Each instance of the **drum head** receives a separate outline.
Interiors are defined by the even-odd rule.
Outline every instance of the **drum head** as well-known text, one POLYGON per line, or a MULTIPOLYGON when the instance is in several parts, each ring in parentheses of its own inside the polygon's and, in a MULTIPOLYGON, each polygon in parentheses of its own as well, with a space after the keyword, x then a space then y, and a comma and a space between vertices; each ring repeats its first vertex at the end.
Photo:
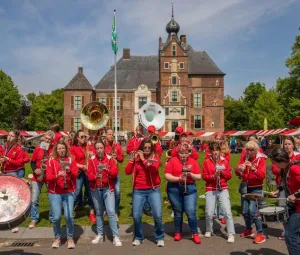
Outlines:
POLYGON ((272 215, 280 213, 285 212, 285 208, 284 207, 272 206, 269 206, 259 209, 259 213, 265 215, 272 215))
POLYGON ((0 175, 0 230, 5 230, 13 228, 17 226, 23 222, 26 218, 30 212, 31 202, 31 194, 30 189, 26 183, 22 180, 16 177, 10 176, 0 175))

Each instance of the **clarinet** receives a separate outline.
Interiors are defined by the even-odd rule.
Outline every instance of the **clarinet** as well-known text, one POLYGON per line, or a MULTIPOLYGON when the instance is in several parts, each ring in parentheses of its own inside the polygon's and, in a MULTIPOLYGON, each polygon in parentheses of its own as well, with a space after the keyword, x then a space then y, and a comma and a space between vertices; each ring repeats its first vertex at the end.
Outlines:
POLYGON ((184 161, 182 172, 183 172, 184 180, 184 190, 183 195, 188 195, 189 193, 187 185, 187 173, 191 172, 189 171, 190 170, 186 168, 186 161, 184 161))
POLYGON ((64 152, 61 156, 60 164, 62 168, 63 171, 65 172, 64 177, 64 190, 67 190, 68 189, 67 184, 66 175, 66 171, 65 167, 67 166, 69 162, 64 161, 65 156, 64 152))
MULTIPOLYGON (((218 160, 218 156, 216 155, 214 155, 215 167, 215 171, 217 172, 218 171, 222 171, 217 168, 218 160)), ((218 190, 222 190, 222 188, 220 182, 220 176, 218 176, 217 179, 217 188, 218 190)))
POLYGON ((98 171, 98 176, 100 180, 100 189, 104 188, 103 187, 102 180, 102 175, 103 171, 106 167, 106 165, 101 163, 101 161, 103 158, 103 153, 99 153, 98 155, 99 155, 100 162, 98 166, 97 165, 98 171))

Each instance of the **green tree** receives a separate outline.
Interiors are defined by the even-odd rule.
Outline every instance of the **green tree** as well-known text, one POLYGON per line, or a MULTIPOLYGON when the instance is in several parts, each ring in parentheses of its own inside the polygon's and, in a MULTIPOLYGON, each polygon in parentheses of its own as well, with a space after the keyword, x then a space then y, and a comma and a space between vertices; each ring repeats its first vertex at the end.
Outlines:
POLYGON ((21 107, 21 101, 20 103, 21 96, 19 93, 17 86, 15 86, 10 76, 7 75, 4 71, 0 70, 0 129, 9 129, 13 128, 13 125, 16 119, 18 118, 21 107))
POLYGON ((249 116, 245 102, 241 99, 237 100, 229 96, 225 96, 224 101, 224 118, 225 130, 247 130, 248 128, 249 116))
POLYGON ((35 97, 31 108, 30 115, 26 119, 30 129, 33 130, 48 130, 51 124, 58 123, 63 128, 63 118, 64 102, 64 98, 63 89, 58 89, 51 92, 51 94, 41 93, 35 97))
MULTIPOLYGON (((300 35, 297 35, 295 39, 295 41, 292 47, 292 50, 291 57, 286 60, 286 65, 289 69, 290 73, 290 76, 294 78, 300 79, 300 35)), ((299 29, 300 31, 300 26, 299 29)))
POLYGON ((31 106, 35 100, 35 99, 37 95, 34 93, 32 92, 26 95, 27 100, 31 103, 31 106))
POLYGON ((251 82, 247 88, 245 89, 244 94, 244 98, 243 96, 244 101, 248 108, 249 109, 251 109, 254 105, 256 101, 261 94, 266 91, 265 84, 261 84, 260 82, 253 83, 255 82, 251 82))
POLYGON ((253 110, 250 116, 249 127, 251 129, 263 129, 264 123, 264 119, 267 118, 268 124, 268 129, 272 129, 281 128, 285 126, 284 121, 282 117, 283 113, 283 109, 281 105, 279 104, 278 103, 278 97, 275 91, 273 90, 268 90, 270 91, 265 91, 261 93, 261 94, 256 101, 254 105, 253 110))

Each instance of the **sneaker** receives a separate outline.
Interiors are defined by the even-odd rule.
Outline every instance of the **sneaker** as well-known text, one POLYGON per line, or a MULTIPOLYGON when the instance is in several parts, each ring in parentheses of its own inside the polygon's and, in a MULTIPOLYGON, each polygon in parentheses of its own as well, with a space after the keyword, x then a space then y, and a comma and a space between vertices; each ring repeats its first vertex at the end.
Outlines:
POLYGON ((211 236, 211 232, 205 232, 204 236, 207 238, 210 238, 211 236))
POLYGON ((230 243, 234 243, 235 242, 235 238, 233 234, 229 234, 228 237, 227 242, 230 243))
POLYGON ((174 241, 179 241, 183 238, 182 237, 180 233, 175 233, 174 236, 174 241))
POLYGON ((99 242, 103 242, 103 235, 99 234, 92 240, 93 245, 94 244, 98 244, 99 242))
POLYGON ((74 249, 75 248, 75 244, 72 238, 70 238, 69 240, 68 238, 67 244, 68 242, 67 248, 70 249, 74 249))
POLYGON ((220 220, 221 224, 226 224, 226 220, 227 219, 223 218, 220 220))
POLYGON ((35 228, 36 224, 36 222, 32 221, 31 222, 28 227, 30 229, 31 229, 35 228))
POLYGON ((95 214, 91 214, 90 213, 89 218, 92 223, 96 223, 96 218, 95 214))
POLYGON ((266 240, 264 235, 262 234, 257 234, 254 240, 253 239, 253 243, 259 244, 265 242, 266 240))
POLYGON ((122 242, 120 240, 118 236, 115 236, 113 240, 113 244, 117 247, 118 247, 122 246, 122 242))
POLYGON ((12 229, 11 228, 12 233, 16 233, 20 230, 18 229, 20 228, 16 227, 12 229))
POLYGON ((254 237, 254 234, 251 228, 251 230, 249 229, 247 229, 242 233, 239 235, 244 238, 245 237, 254 237))
POLYGON ((195 244, 201 244, 201 240, 199 234, 194 234, 193 233, 192 238, 195 244))
POLYGON ((157 242, 157 246, 160 247, 164 247, 164 240, 158 240, 157 242))
POLYGON ((56 238, 52 245, 52 248, 59 248, 61 244, 61 242, 59 238, 57 240, 56 238))
POLYGON ((285 240, 285 236, 283 235, 282 235, 277 238, 280 240, 285 240))
POLYGON ((134 245, 132 246, 138 246, 143 243, 141 242, 143 241, 141 241, 137 239, 135 239, 132 244, 134 245))

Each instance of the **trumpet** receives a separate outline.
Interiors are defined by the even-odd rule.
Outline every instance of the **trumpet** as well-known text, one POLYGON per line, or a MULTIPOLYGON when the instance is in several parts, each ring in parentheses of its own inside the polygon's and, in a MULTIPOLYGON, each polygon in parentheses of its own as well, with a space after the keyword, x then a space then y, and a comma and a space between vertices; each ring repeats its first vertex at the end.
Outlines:
POLYGON ((171 158, 172 158, 171 152, 172 154, 172 149, 168 149, 166 152, 166 158, 170 159, 171 158))
POLYGON ((152 145, 153 144, 155 144, 159 142, 159 136, 156 134, 152 134, 150 137, 152 145))

